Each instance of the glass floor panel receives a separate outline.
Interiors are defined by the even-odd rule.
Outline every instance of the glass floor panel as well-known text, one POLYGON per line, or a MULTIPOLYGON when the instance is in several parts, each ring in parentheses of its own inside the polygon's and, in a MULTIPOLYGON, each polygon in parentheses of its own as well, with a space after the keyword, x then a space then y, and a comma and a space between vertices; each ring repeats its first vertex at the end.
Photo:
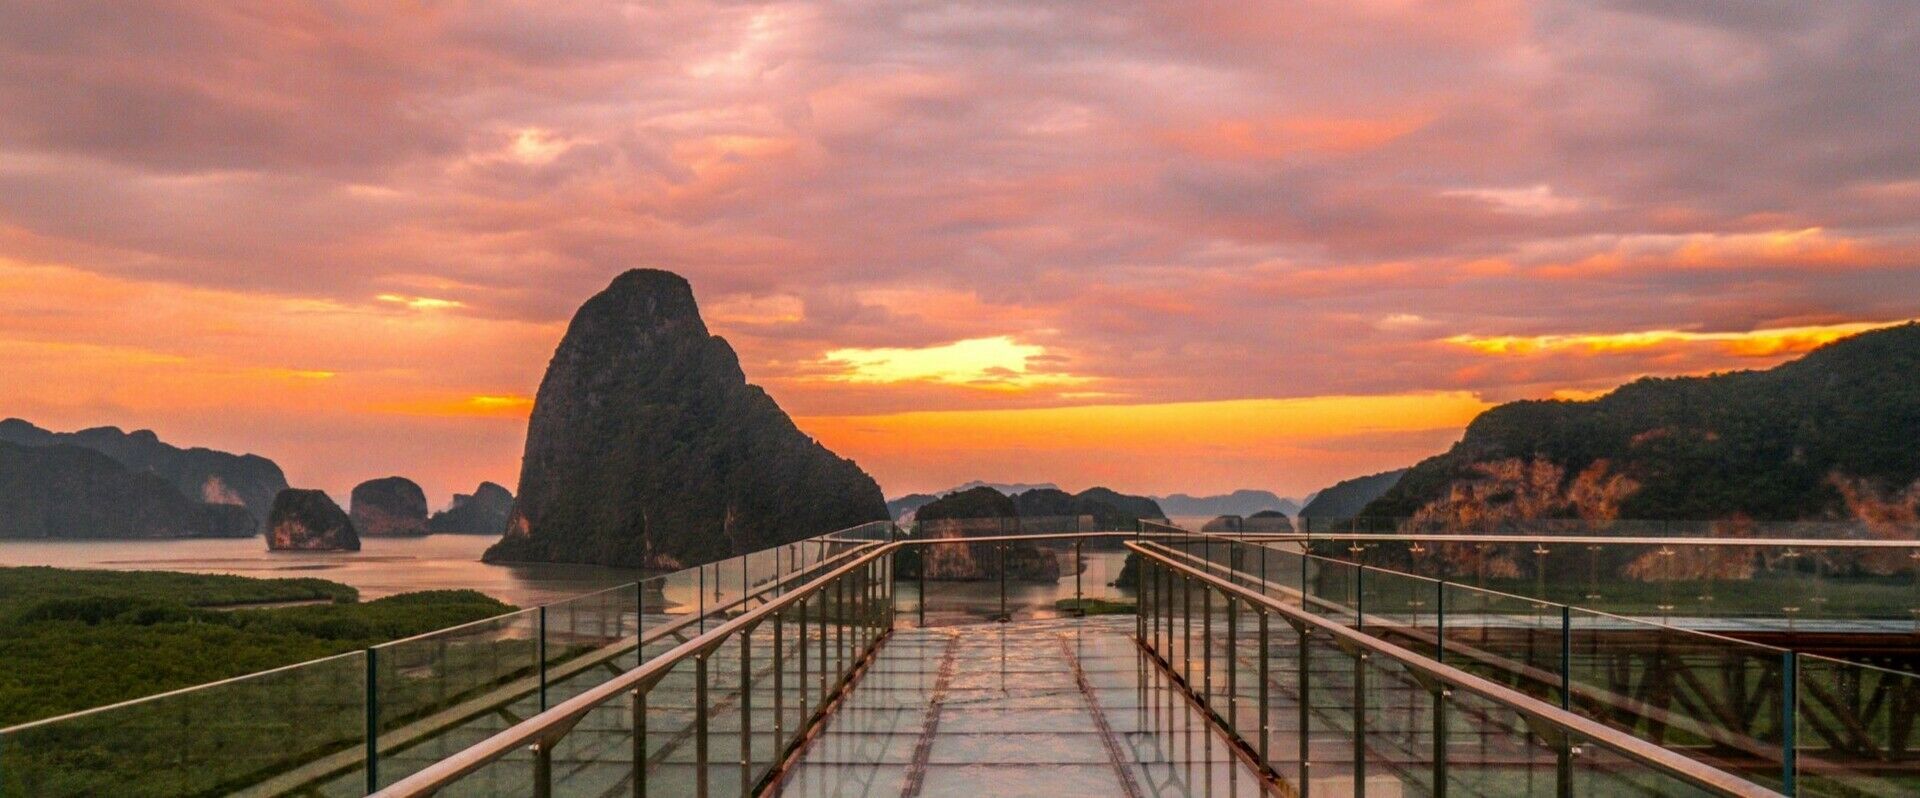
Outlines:
POLYGON ((784 779, 779 793, 786 796, 1031 796, 1047 798, 1086 796, 1258 796, 1275 794, 1271 785, 1237 756, 1229 744, 1191 705, 1185 696, 1132 642, 1133 618, 1116 616, 897 631, 784 779))

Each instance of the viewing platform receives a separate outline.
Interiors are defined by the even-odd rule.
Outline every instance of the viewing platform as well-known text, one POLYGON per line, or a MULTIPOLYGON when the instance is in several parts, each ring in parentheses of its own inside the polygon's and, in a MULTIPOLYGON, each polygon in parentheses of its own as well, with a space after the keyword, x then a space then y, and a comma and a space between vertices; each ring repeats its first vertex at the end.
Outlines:
POLYGON ((938 539, 878 523, 315 662, 0 730, 0 795, 648 796, 1197 795, 1369 796, 1520 795, 1910 795, 1920 791, 1913 732, 1920 701, 1910 603, 1920 587, 1869 569, 1912 560, 1920 545, 1878 541, 1438 539, 1432 536, 1202 534, 1152 523, 1128 532, 1022 532, 938 539), (970 581, 928 580, 931 564, 972 574, 970 581))

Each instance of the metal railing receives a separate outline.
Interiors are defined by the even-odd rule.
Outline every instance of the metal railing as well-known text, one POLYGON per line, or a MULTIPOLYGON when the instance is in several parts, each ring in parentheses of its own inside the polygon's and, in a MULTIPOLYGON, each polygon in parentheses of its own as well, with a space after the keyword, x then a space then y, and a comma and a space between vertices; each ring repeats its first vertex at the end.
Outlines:
POLYGON ((1608 794, 1614 790, 1741 796, 1779 795, 1757 784, 1422 653, 1363 632, 1338 615, 1313 611, 1306 601, 1287 602, 1213 572, 1206 562, 1157 542, 1127 543, 1142 560, 1139 638, 1221 725, 1276 776, 1292 782, 1302 797, 1318 789, 1363 796, 1372 782, 1412 783, 1419 792, 1440 796, 1468 781, 1494 785, 1493 794, 1517 792, 1518 782, 1501 791, 1501 781, 1541 768, 1535 750, 1551 752, 1552 782, 1557 795, 1608 794), (1293 710, 1289 728, 1283 729, 1274 709, 1293 710), (1293 634, 1275 634, 1273 619, 1279 619, 1293 634), (1290 732, 1293 751, 1273 744, 1290 732), (1470 762, 1453 761, 1464 751, 1478 756, 1470 762))
POLYGON ((319 659, 0 729, 0 796, 168 796, 186 794, 276 795, 302 791, 364 795, 431 761, 431 750, 498 729, 496 716, 535 714, 793 587, 830 565, 844 562, 892 536, 892 524, 879 521, 545 605, 319 659))
MULTIPOLYGON (((658 794, 709 796, 722 776, 733 777, 719 761, 737 762, 737 795, 753 795, 820 718, 891 628, 891 555, 902 543, 866 546, 856 557, 615 677, 465 749, 437 761, 374 794, 387 797, 432 795, 525 754, 530 771, 504 776, 511 783, 520 778, 524 794, 550 796, 556 783, 555 761, 588 718, 613 712, 602 738, 625 738, 632 745, 623 777, 635 796, 650 795, 649 777, 689 736, 694 743, 692 768, 658 794), (713 715, 721 702, 738 715, 737 750, 718 753, 713 715), (663 685, 691 662, 691 706, 676 703, 690 696, 678 691, 667 705, 660 701, 663 685), (764 682, 770 682, 772 704, 758 720, 771 733, 770 746, 759 745, 754 700, 764 682), (738 660, 725 658, 724 649, 738 643, 738 660), (675 717, 675 726, 661 729, 659 718, 675 717), (795 709, 800 722, 788 725, 789 706, 795 709)), ((606 748, 604 739, 580 746, 585 751, 606 748)))
MULTIPOLYGON (((1308 554, 1295 538, 1191 534, 1183 540, 1162 528, 1179 551, 1202 569, 1502 684, 1790 795, 1905 796, 1920 792, 1920 745, 1914 733, 1920 691, 1908 585, 1891 585, 1885 576, 1857 575, 1806 585, 1761 573, 1752 580, 1681 581, 1665 568, 1669 560, 1689 561, 1691 551, 1760 550, 1777 565, 1843 559, 1796 541, 1670 539, 1647 550, 1632 542, 1598 555, 1618 560, 1650 556, 1663 570, 1616 576, 1653 582, 1584 581, 1582 572, 1507 581, 1508 593, 1469 583, 1413 574, 1362 562, 1392 561, 1390 546, 1434 549, 1434 542, 1375 535, 1341 536, 1343 558, 1308 554), (1547 595, 1638 606, 1630 615, 1542 599, 1547 595), (1752 598, 1743 604, 1723 591, 1738 587, 1752 598), (1774 606, 1773 617, 1751 615, 1774 606)), ((1539 568, 1549 549, 1595 557, 1589 546, 1557 547, 1552 539, 1516 545, 1471 536, 1473 548, 1530 557, 1520 564, 1539 568)), ((1914 543, 1820 540, 1846 552, 1898 551, 1914 543)), ((1690 562, 1712 565, 1712 555, 1697 555, 1690 562)))

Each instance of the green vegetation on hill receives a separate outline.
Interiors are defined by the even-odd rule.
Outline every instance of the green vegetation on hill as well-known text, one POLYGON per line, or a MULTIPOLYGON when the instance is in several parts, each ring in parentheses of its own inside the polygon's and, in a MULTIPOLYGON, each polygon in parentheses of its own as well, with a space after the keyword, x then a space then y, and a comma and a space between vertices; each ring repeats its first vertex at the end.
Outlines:
POLYGON ((301 662, 504 613, 513 608, 475 591, 435 591, 398 595, 360 604, 352 587, 317 579, 265 579, 163 572, 77 571, 40 567, 0 568, 0 651, 5 651, 5 667, 0 669, 0 727, 301 662), (238 606, 317 601, 326 603, 254 609, 233 609, 238 606))
POLYGON ((1367 506, 1394 486, 1408 470, 1404 468, 1341 481, 1318 492, 1312 500, 1297 513, 1304 522, 1305 531, 1318 531, 1329 530, 1361 513, 1367 506))
POLYGON ((1362 513, 1371 517, 1418 517, 1465 527, 1477 522, 1537 518, 1610 518, 1790 520, 1828 518, 1889 519, 1912 514, 1920 500, 1912 486, 1920 475, 1920 325, 1909 324, 1842 339, 1773 369, 1684 378, 1642 379, 1593 401, 1524 401, 1501 405, 1477 417, 1451 451, 1420 463, 1362 513))

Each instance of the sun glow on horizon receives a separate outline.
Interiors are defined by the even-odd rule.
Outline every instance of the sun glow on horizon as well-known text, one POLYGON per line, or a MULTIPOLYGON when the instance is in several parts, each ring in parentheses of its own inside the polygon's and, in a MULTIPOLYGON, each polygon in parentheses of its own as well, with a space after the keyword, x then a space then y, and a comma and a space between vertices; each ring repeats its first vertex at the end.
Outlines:
POLYGON ((842 370, 824 377, 833 381, 873 384, 924 382, 997 390, 1017 391, 1047 386, 1079 385, 1089 382, 1089 378, 1062 372, 1035 371, 1031 360, 1048 355, 1045 347, 1017 342, 1013 337, 1004 335, 987 338, 969 339, 923 348, 841 348, 828 351, 822 357, 823 363, 842 370))
POLYGON ((1465 334, 1448 337, 1443 341, 1484 355, 1516 357, 1550 354, 1598 355, 1638 352, 1661 347, 1694 344, 1708 344, 1733 357, 1767 357, 1803 353, 1848 336, 1909 323, 1912 319, 1888 322, 1869 322, 1759 329, 1749 331, 1707 332, 1676 330, 1652 330, 1617 333, 1482 336, 1465 334))

